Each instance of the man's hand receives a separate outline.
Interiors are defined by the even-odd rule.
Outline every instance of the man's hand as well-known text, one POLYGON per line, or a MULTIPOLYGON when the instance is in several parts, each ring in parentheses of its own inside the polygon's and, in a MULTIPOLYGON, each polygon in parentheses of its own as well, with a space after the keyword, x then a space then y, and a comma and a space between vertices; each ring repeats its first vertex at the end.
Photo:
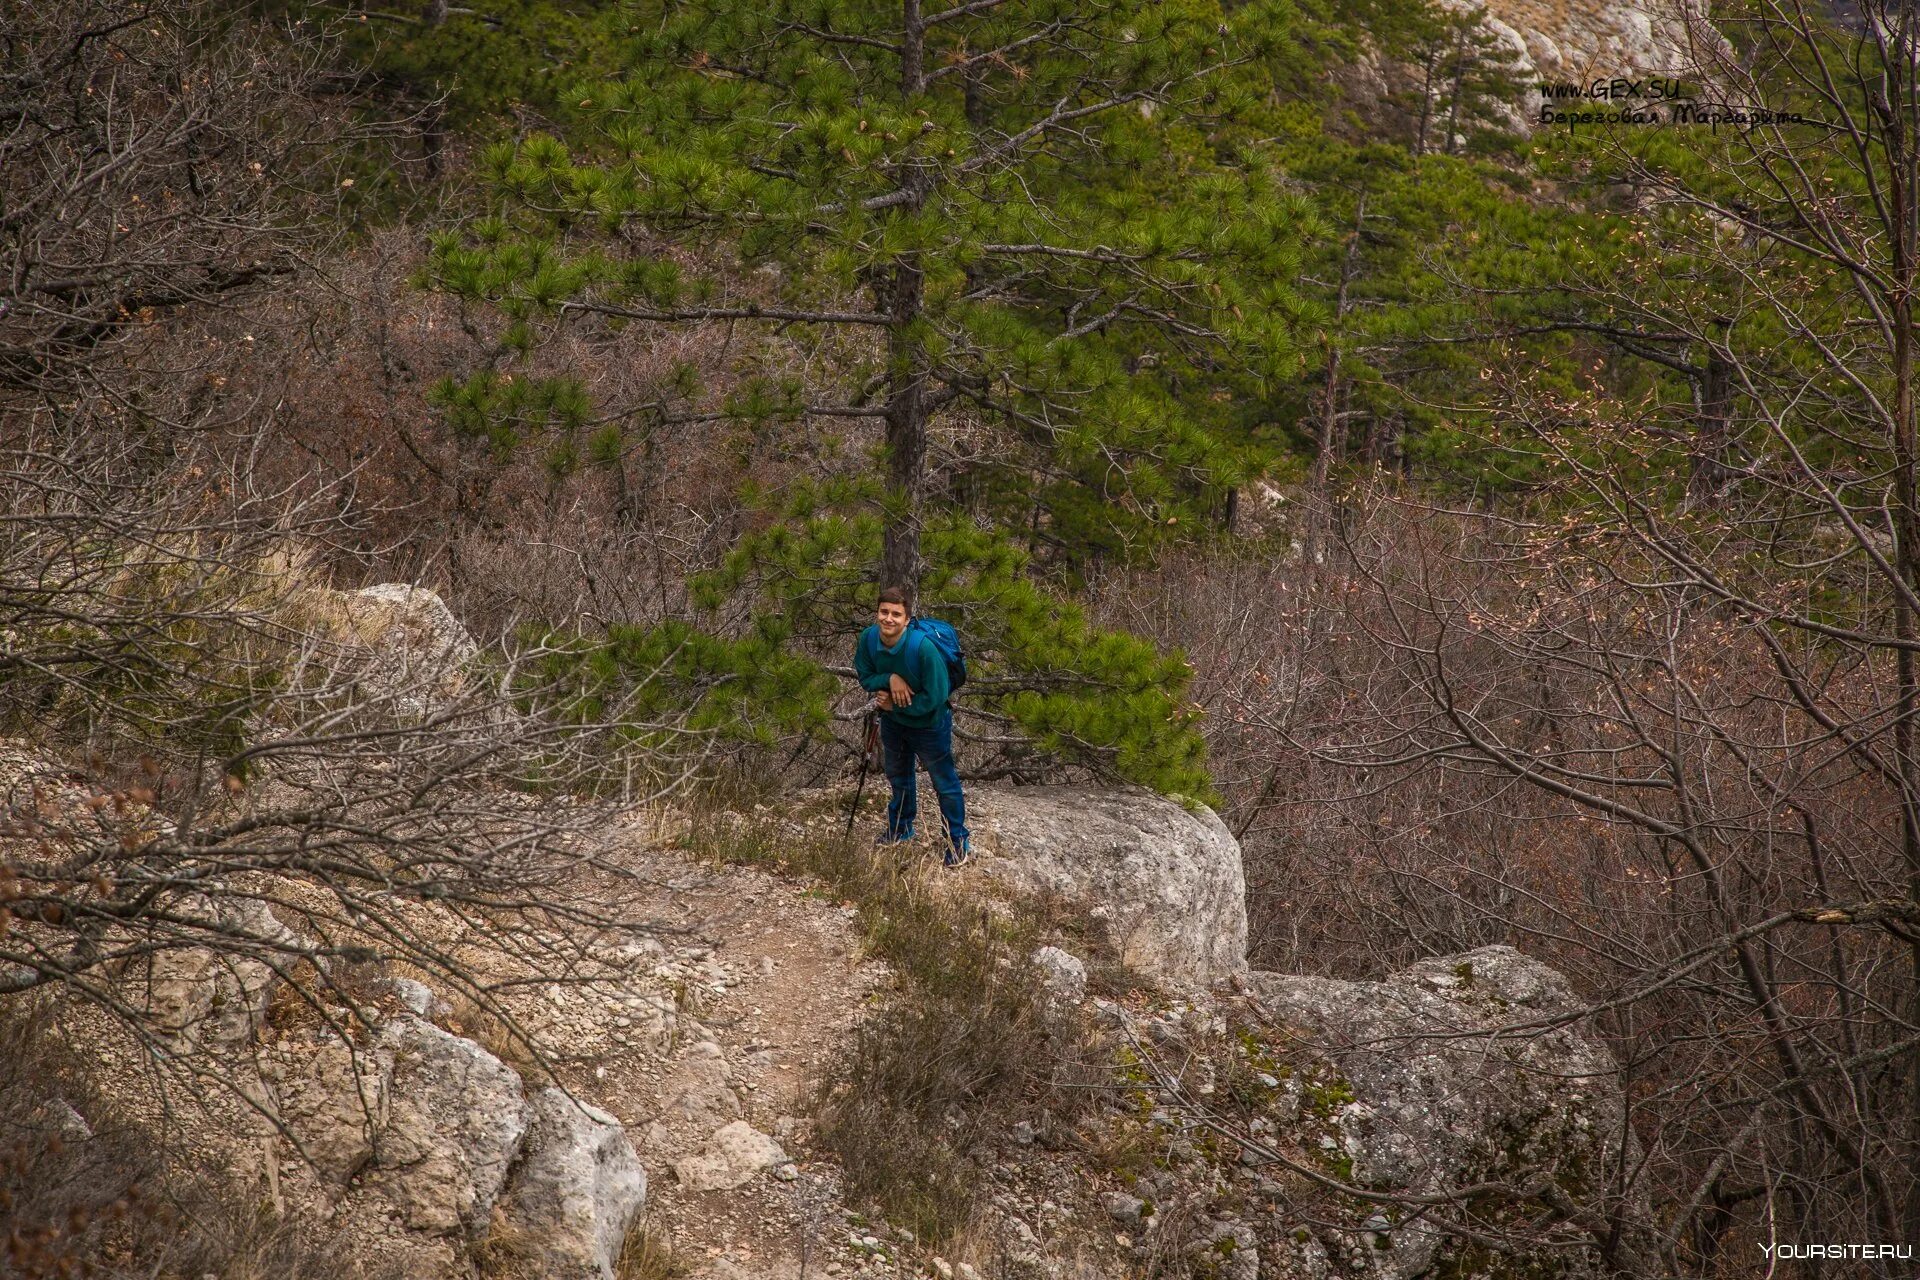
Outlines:
POLYGON ((910 706, 913 698, 912 690, 903 677, 896 673, 890 676, 888 692, 891 696, 892 704, 899 706, 910 706))
POLYGON ((892 700, 889 692, 884 690, 876 693, 873 698, 873 706, 879 711, 887 711, 892 709, 892 700))

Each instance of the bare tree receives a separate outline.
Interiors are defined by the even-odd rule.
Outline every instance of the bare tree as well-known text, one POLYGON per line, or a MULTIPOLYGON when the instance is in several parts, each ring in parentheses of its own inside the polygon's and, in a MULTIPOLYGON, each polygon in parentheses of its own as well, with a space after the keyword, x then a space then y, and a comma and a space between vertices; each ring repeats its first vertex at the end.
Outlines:
MULTIPOLYGON (((1420 955, 1509 940, 1574 974, 1613 1041, 1664 1224, 1665 1273, 1744 1274, 1768 1244, 1910 1245, 1920 1231, 1920 788, 1914 751, 1920 500, 1916 500, 1913 291, 1920 258, 1919 15, 1909 5, 1869 4, 1850 33, 1813 8, 1761 0, 1697 41, 1713 96, 1688 112, 1745 113, 1747 127, 1694 132, 1684 148, 1657 130, 1596 137, 1577 171, 1624 181, 1623 251, 1591 253, 1582 275, 1558 283, 1566 317, 1543 327, 1578 334, 1602 363, 1558 387, 1522 354, 1525 332, 1490 329, 1484 382, 1445 410, 1490 425, 1487 458, 1531 479, 1499 515, 1364 489, 1339 516, 1327 564, 1246 566, 1149 582, 1185 615, 1157 627, 1175 642, 1200 618, 1229 659, 1200 674, 1221 756, 1251 783, 1232 820, 1248 836, 1249 880, 1264 918, 1268 964, 1367 971, 1420 955)), ((1911 1263, 1869 1253, 1824 1269, 1899 1276, 1911 1263)), ((1151 597, 1110 610, 1151 617, 1151 597)))
MULTIPOLYGON (((0 395, 58 394, 80 385, 127 394, 96 375, 93 365, 102 346, 122 345, 175 310, 225 303, 293 272, 322 238, 338 233, 325 220, 351 197, 353 148, 383 131, 354 117, 349 98, 330 92, 339 83, 331 43, 310 26, 275 27, 245 10, 193 0, 146 0, 130 5, 88 0, 40 4, 9 0, 0 9, 0 290, 0 395)), ((138 396, 125 398, 124 412, 143 408, 138 396)), ((164 358, 178 364, 187 354, 174 350, 164 358)))
POLYGON ((25 435, 0 470, 0 724, 8 735, 0 848, 0 1002, 51 990, 105 1013, 165 1058, 194 1030, 151 1005, 152 976, 186 954, 208 961, 238 993, 237 1015, 278 984, 317 1010, 360 1007, 342 994, 368 962, 404 963, 434 976, 515 1031, 499 992, 517 984, 605 979, 605 949, 638 927, 593 888, 625 874, 606 853, 610 812, 663 795, 684 781, 704 742, 640 672, 619 692, 582 682, 580 642, 519 641, 511 628, 488 645, 475 644, 444 609, 396 615, 386 599, 330 590, 301 560, 298 533, 324 519, 326 493, 251 494, 244 473, 223 474, 191 452, 161 472, 138 442, 25 435), (500 959, 487 974, 470 964, 476 946, 500 959))

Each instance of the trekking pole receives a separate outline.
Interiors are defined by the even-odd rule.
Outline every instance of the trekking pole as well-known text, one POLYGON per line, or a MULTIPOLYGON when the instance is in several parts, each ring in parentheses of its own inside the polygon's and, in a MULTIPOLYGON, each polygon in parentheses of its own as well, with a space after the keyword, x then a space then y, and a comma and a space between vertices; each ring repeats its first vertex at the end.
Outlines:
POLYGON ((877 722, 876 713, 870 706, 864 718, 862 737, 861 766, 855 795, 851 806, 843 840, 851 838, 853 825, 858 812, 858 806, 863 793, 864 783, 873 757, 877 734, 877 722))

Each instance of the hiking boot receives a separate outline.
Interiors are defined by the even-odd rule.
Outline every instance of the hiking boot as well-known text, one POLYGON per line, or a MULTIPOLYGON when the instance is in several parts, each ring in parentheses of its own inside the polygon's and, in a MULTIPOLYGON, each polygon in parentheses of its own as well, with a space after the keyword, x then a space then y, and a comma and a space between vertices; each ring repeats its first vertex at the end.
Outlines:
POLYGON ((950 869, 961 867, 971 860, 972 855, 969 841, 963 840, 954 844, 946 853, 943 860, 945 866, 950 869))
POLYGON ((914 837, 914 832, 910 829, 906 832, 897 834, 883 833, 875 838, 873 843, 878 849, 911 842, 914 837))

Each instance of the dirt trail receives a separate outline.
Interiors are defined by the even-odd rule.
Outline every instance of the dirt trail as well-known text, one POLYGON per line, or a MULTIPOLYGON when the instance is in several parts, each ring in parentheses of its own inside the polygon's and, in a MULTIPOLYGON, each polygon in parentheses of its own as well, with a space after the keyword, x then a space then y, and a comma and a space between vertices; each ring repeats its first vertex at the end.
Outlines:
POLYGON ((682 1266, 729 1280, 829 1275, 855 1269, 870 1252, 852 1250, 833 1168, 811 1160, 801 1105, 825 1063, 851 1032, 875 987, 887 977, 884 965, 861 959, 852 911, 798 880, 746 867, 699 864, 653 840, 621 841, 618 860, 642 879, 625 906, 658 925, 666 954, 651 976, 674 989, 682 1014, 659 1051, 613 1051, 593 1061, 579 1059, 560 1074, 567 1085, 615 1114, 628 1126, 649 1177, 646 1230, 682 1266), (731 1188, 697 1191, 681 1183, 673 1166, 704 1149, 715 1130, 740 1118, 779 1142, 791 1161, 731 1188))

